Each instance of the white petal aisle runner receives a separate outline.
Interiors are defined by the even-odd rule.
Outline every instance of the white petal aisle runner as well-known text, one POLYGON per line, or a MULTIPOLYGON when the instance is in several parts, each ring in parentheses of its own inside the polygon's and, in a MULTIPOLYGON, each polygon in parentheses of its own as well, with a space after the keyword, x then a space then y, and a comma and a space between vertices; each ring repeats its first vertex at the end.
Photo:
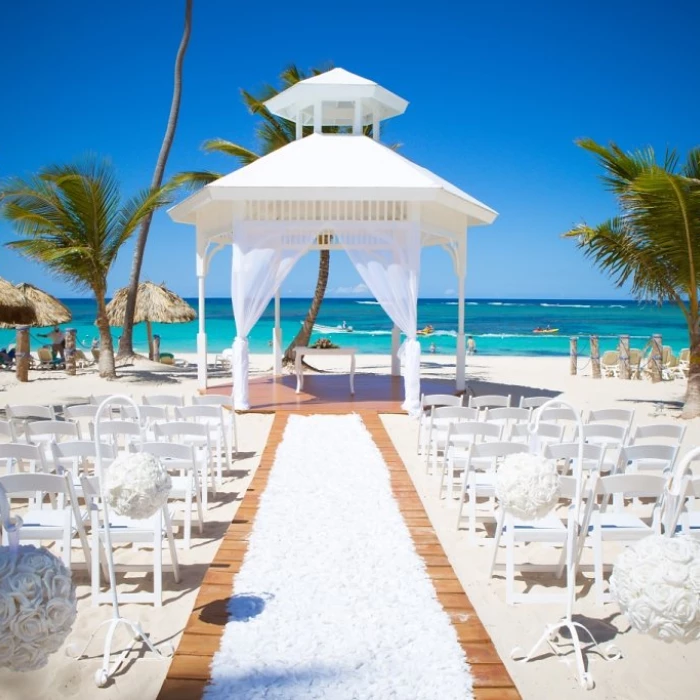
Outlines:
POLYGON ((210 683, 204 695, 207 700, 251 699, 317 700, 464 700, 471 697, 472 678, 454 629, 439 602, 391 492, 388 468, 359 416, 322 416, 290 416, 259 506, 244 561, 235 581, 236 594, 229 606, 231 616, 212 664, 210 683))

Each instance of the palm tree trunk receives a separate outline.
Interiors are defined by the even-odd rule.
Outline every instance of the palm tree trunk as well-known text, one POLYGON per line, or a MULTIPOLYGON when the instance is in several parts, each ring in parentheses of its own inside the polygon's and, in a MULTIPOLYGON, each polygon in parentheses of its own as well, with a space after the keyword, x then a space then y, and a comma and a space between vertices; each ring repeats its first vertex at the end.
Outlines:
POLYGON ((681 416, 683 418, 694 418, 700 415, 700 331, 695 323, 690 335, 689 362, 688 381, 684 405, 681 416))
POLYGON ((330 250, 320 250, 318 278, 313 299, 301 329, 285 351, 283 362, 287 364, 294 362, 294 357, 293 348, 298 345, 303 346, 308 345, 314 325, 323 301, 327 285, 329 274, 330 250))
MULTIPOLYGON (((184 29, 175 62, 173 94, 169 116, 165 134, 161 147, 151 185, 153 189, 161 187, 165 168, 174 137, 178 119, 181 98, 183 63, 191 32, 192 0, 186 0, 184 29)), ((119 356, 133 356, 133 322, 137 292, 146 244, 149 233, 152 213, 143 219, 139 232, 134 253, 125 313, 125 320, 119 344, 119 356)))
POLYGON ((100 377, 111 379, 116 379, 114 352, 112 338, 106 310, 105 296, 104 292, 95 291, 98 312, 96 322, 99 331, 100 341, 99 364, 99 371, 100 377))

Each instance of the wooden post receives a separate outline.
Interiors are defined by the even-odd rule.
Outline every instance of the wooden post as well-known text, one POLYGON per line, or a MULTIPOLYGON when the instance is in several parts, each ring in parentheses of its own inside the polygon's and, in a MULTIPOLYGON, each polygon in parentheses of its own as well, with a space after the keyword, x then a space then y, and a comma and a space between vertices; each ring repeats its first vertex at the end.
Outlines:
POLYGON ((662 351, 663 353, 662 336, 659 334, 654 334, 652 338, 651 369, 651 377, 653 384, 662 380, 662 351))
POLYGON ((570 337, 570 375, 577 375, 577 345, 578 337, 570 337))
POLYGON ((621 379, 630 379, 630 368, 629 345, 629 335, 621 335, 619 338, 619 375, 621 379))
POLYGON ((30 355, 30 349, 29 326, 18 326, 16 330, 16 353, 15 357, 16 365, 16 376, 19 382, 29 382, 28 374, 30 355))
POLYGON ((590 336, 590 350, 592 370, 592 377, 595 379, 600 379, 601 377, 600 357, 599 348, 599 339, 597 335, 590 336))
POLYGON ((76 329, 72 328, 67 328, 65 332, 65 359, 66 373, 72 376, 76 376, 76 329))
POLYGON ((146 322, 147 332, 148 351, 150 360, 155 360, 154 353, 152 330, 151 322, 147 320, 146 322))
POLYGON ((153 335, 152 348, 152 360, 156 362, 160 362, 160 336, 157 334, 153 335))

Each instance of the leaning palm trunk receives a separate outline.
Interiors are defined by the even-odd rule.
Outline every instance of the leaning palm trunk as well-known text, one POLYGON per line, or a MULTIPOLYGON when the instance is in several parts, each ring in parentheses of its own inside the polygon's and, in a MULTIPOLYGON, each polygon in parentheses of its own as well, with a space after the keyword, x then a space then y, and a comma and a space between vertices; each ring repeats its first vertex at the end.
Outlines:
POLYGON ((694 330, 690 336, 689 361, 688 379, 685 400, 681 416, 683 418, 694 418, 700 415, 700 332, 694 330))
POLYGON ((101 377, 115 380, 116 376, 113 344, 107 314, 104 294, 96 293, 96 297, 98 310, 96 322, 99 331, 100 341, 99 364, 99 373, 101 377))
POLYGON ((295 358, 293 350, 296 346, 304 346, 308 345, 313 329, 315 323, 323 301, 327 285, 329 274, 330 250, 320 250, 319 268, 317 282, 313 299, 301 329, 294 339, 287 348, 283 358, 283 363, 293 363, 295 358))
MULTIPOLYGON (((174 82, 172 101, 166 130, 152 180, 152 189, 161 188, 165 168, 172 145, 178 120, 182 88, 182 73, 185 53, 188 45, 191 30, 192 0, 186 0, 184 32, 178 50, 175 63, 174 82)), ((147 238, 149 234, 152 214, 149 214, 142 222, 136 243, 129 285, 129 291, 126 307, 125 320, 119 344, 119 353, 121 357, 133 355, 133 322, 136 303, 136 299, 147 238)))

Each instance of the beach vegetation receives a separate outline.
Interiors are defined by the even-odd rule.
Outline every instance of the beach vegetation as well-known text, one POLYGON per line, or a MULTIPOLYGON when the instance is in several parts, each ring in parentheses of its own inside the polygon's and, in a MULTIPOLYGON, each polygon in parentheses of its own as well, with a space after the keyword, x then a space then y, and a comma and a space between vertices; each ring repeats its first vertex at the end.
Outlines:
POLYGON ((601 177, 605 186, 615 197, 619 210, 618 215, 595 226, 582 223, 563 235, 573 238, 586 257, 610 276, 618 287, 628 287, 638 300, 675 303, 681 310, 687 324, 689 339, 689 361, 688 380, 682 417, 692 418, 700 415, 700 301, 698 291, 700 279, 700 148, 692 149, 683 163, 675 151, 667 150, 660 160, 651 148, 626 153, 614 143, 604 146, 590 139, 581 139, 578 145, 595 156, 603 172, 601 177))
MULTIPOLYGON (((258 118, 255 135, 257 144, 257 150, 251 150, 243 146, 221 138, 216 138, 205 141, 201 148, 206 152, 223 154, 233 157, 243 166, 247 165, 264 156, 296 140, 296 125, 288 120, 274 115, 266 109, 264 102, 302 80, 322 73, 333 67, 314 68, 308 74, 292 64, 282 71, 279 77, 279 87, 268 84, 255 93, 241 90, 242 99, 249 112, 258 118)), ((330 261, 330 251, 322 248, 319 252, 319 264, 316 285, 309 308, 297 334, 285 351, 283 359, 286 365, 294 362, 294 347, 308 345, 326 292, 329 275, 330 261)), ((208 171, 187 171, 174 176, 173 182, 193 190, 198 189, 223 176, 223 173, 208 171)), ((345 128, 344 127, 323 127, 323 133, 337 132, 345 128)), ((303 126, 303 137, 307 136, 313 132, 313 126, 303 126)), ((364 127, 365 134, 371 136, 373 130, 370 125, 364 127)))
MULTIPOLYGON (((152 179, 151 186, 154 190, 162 186, 165 168, 173 142, 178 121, 182 90, 182 77, 184 60, 191 32, 193 0, 185 0, 185 16, 183 32, 175 60, 173 91, 170 110, 166 129, 152 179)), ((120 338, 118 352, 120 357, 133 356, 133 330, 136 302, 144 254, 153 214, 148 214, 141 223, 135 245, 129 282, 124 321, 120 338)))
POLYGON ((93 292, 97 307, 96 323, 100 338, 99 372, 101 377, 116 378, 113 344, 106 309, 107 277, 123 244, 130 239, 144 219, 169 201, 165 188, 148 189, 123 202, 118 179, 113 168, 107 161, 92 157, 74 164, 48 166, 28 178, 14 177, 0 184, 0 216, 10 222, 19 238, 4 244, 22 255, 43 265, 49 273, 68 282, 76 290, 93 292))

